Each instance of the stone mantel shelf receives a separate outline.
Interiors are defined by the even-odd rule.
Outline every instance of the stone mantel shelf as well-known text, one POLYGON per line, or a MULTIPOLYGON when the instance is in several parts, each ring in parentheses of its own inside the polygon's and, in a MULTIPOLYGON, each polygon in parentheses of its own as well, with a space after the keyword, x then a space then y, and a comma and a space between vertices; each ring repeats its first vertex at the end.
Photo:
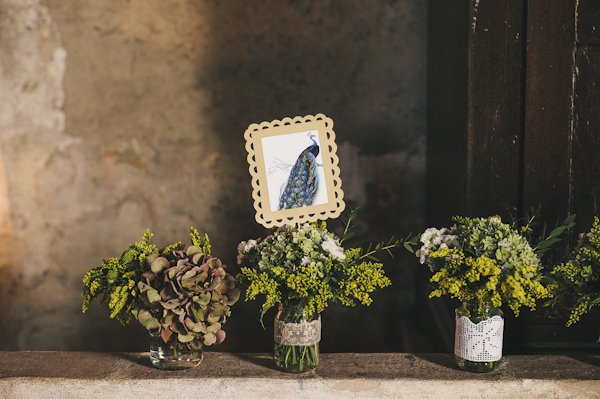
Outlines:
POLYGON ((299 375, 283 373, 274 369, 270 355, 205 352, 203 361, 197 368, 180 371, 161 371, 151 365, 148 353, 50 352, 0 352, 0 398, 138 398, 142 397, 163 398, 317 398, 505 398, 600 398, 600 356, 565 356, 561 355, 539 356, 505 356, 499 369, 485 375, 459 371, 450 354, 350 353, 322 354, 319 367, 312 372, 299 375))

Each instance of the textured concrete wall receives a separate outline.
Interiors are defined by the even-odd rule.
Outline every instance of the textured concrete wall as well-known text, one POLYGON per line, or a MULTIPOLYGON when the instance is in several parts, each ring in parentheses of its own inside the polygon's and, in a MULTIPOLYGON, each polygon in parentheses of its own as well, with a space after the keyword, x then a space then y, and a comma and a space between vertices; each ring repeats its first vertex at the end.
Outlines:
MULTIPOLYGON (((145 331, 138 325, 122 327, 94 304, 86 314, 80 314, 82 274, 108 257, 117 256, 149 228, 155 233, 154 242, 160 246, 187 238, 190 224, 212 236, 213 250, 234 272, 237 242, 267 234, 254 220, 243 133, 249 124, 291 116, 323 113, 334 120, 346 203, 362 207, 355 245, 421 230, 424 210, 426 3, 418 0, 336 1, 294 1, 228 2, 164 0, 134 0, 123 2, 104 0, 0 0, 0 152, 5 172, 0 168, 0 263, 10 284, 2 284, 3 311, 0 348, 21 350, 146 350, 145 331)), ((376 303, 369 308, 330 308, 324 315, 324 351, 373 351, 426 349, 411 324, 415 299, 412 256, 402 254, 386 263, 394 285, 376 295, 376 303)), ((219 350, 267 351, 273 338, 258 325, 258 303, 239 303, 227 325, 229 337, 219 350)))

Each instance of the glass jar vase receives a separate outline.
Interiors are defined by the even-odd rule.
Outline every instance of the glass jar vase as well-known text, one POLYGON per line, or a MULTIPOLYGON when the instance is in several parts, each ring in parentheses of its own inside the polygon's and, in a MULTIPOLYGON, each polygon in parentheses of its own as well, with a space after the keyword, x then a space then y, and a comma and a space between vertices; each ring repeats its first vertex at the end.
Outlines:
POLYGON ((315 314, 308 317, 306 313, 302 308, 294 307, 287 308, 280 305, 278 312, 275 317, 274 328, 274 332, 275 348, 274 352, 275 364, 277 368, 283 371, 293 373, 302 373, 312 370, 317 367, 319 360, 319 344, 321 337, 321 319, 319 314, 315 314))
POLYGON ((203 359, 203 353, 202 349, 198 350, 188 347, 188 345, 181 343, 176 340, 174 343, 170 342, 165 343, 162 338, 160 333, 150 332, 150 358, 153 365, 158 368, 164 370, 181 370, 195 367, 200 364, 203 359))
POLYGON ((494 370, 500 363, 502 356, 503 332, 504 325, 503 312, 489 303, 481 304, 477 302, 463 302, 462 306, 456 310, 456 327, 454 352, 456 362, 460 368, 466 371, 482 373, 494 370))

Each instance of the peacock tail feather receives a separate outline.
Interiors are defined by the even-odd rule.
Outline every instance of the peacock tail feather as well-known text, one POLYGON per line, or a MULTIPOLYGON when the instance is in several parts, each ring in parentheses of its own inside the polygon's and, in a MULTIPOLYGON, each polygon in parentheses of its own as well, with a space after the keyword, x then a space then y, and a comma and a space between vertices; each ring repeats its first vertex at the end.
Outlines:
POLYGON ((282 210, 312 205, 319 183, 316 158, 319 153, 319 146, 311 136, 313 144, 301 152, 291 170, 284 188, 280 195, 278 210, 282 210))

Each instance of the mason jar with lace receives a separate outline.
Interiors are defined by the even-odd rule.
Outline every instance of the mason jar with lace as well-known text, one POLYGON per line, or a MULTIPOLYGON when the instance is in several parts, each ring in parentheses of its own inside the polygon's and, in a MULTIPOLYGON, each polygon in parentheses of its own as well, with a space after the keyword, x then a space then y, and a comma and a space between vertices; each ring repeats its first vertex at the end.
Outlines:
POLYGON ((302 373, 312 370, 317 367, 319 360, 319 344, 321 337, 321 319, 319 314, 315 314, 308 316, 305 310, 299 307, 285 307, 280 304, 278 312, 275 317, 274 326, 274 334, 275 346, 274 355, 276 367, 283 371, 293 373, 302 373))
POLYGON ((462 307, 456 309, 456 327, 454 353, 457 364, 462 370, 473 372, 490 372, 498 366, 502 357, 503 333, 504 326, 503 311, 489 303, 480 303, 475 302, 463 302, 462 307))

